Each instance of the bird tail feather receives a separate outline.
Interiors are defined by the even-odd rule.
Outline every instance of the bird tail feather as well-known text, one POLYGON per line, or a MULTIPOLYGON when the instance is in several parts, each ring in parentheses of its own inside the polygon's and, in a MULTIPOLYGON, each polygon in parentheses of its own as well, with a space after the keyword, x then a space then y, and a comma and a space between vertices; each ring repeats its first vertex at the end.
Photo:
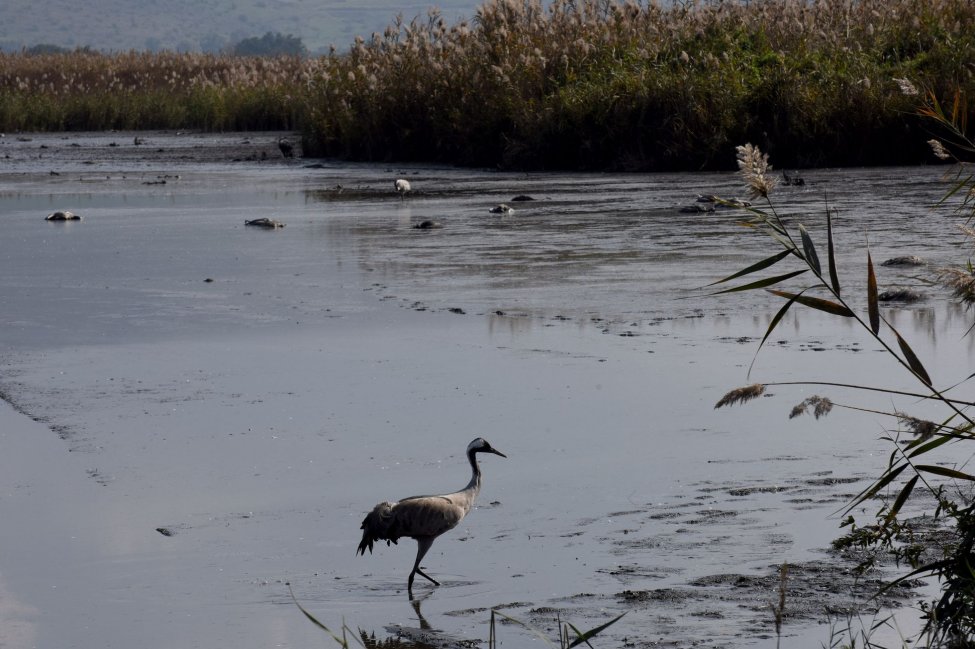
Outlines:
POLYGON ((387 501, 377 504, 370 513, 366 516, 361 525, 363 536, 357 550, 357 555, 364 555, 367 548, 372 554, 374 541, 386 540, 388 545, 391 540, 394 544, 399 538, 391 528, 393 521, 393 503, 387 501))

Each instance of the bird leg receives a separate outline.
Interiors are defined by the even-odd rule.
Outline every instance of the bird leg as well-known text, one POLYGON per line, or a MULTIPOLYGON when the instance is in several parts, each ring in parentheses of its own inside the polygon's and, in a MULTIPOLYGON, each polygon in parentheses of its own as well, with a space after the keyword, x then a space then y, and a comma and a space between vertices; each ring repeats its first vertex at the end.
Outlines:
POLYGON ((408 583, 408 592, 412 595, 412 585, 416 574, 420 575, 439 587, 439 583, 420 569, 420 562, 432 545, 435 537, 421 537, 417 538, 418 550, 414 566, 409 576, 408 583))

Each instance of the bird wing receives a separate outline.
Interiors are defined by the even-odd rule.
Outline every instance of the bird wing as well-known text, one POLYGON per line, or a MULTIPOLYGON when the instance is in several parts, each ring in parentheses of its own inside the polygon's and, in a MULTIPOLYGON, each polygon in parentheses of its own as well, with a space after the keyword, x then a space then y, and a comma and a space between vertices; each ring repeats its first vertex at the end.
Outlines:
POLYGON ((469 508, 464 506, 463 498, 458 494, 435 496, 420 496, 408 498, 395 503, 387 502, 378 503, 362 522, 363 537, 357 549, 357 554, 364 554, 367 549, 372 553, 374 542, 382 540, 395 544, 400 537, 420 538, 425 537, 435 537, 455 527, 465 516, 469 508))
POLYGON ((419 496, 398 501, 392 508, 393 521, 390 527, 395 529, 399 536, 420 537, 435 537, 453 528, 464 518, 466 511, 462 506, 452 500, 450 496, 419 496))

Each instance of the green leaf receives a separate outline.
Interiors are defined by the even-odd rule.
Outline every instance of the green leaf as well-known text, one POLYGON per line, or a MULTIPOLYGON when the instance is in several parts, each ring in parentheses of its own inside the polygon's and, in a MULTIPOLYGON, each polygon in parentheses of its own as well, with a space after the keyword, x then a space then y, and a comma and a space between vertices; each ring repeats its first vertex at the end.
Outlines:
POLYGON ((877 284, 871 256, 868 250, 867 267, 867 288, 868 310, 869 320, 871 329, 874 335, 878 335, 880 326, 879 306, 877 284))
POLYGON ((810 266, 818 276, 821 276, 821 266, 813 242, 804 225, 800 224, 798 229, 802 240, 805 259, 810 266))
POLYGON ((940 205, 946 201, 963 188, 967 188, 975 177, 975 175, 969 175, 961 180, 950 189, 935 205, 940 205))
POLYGON ((740 286, 715 292, 710 295, 717 295, 725 293, 736 292, 764 288, 781 282, 806 272, 808 272, 808 269, 802 269, 800 270, 791 272, 786 274, 768 278, 740 286))
POLYGON ((772 320, 756 351, 751 364, 749 367, 748 374, 749 375, 760 350, 772 332, 798 297, 805 291, 798 293, 794 298, 790 298, 784 305, 775 315, 772 320))
MULTIPOLYGON (((939 435, 915 448, 908 454, 908 458, 913 458, 931 451, 950 441, 952 441, 953 437, 946 435, 939 435)), ((921 442, 922 440, 918 439, 913 442, 904 449, 907 450, 912 449, 913 445, 921 442)))
POLYGON ((932 382, 928 374, 920 361, 909 345, 891 325, 887 323, 895 335, 899 346, 909 366, 914 372, 924 383, 930 387, 932 386, 932 382))
POLYGON ((769 292, 784 298, 791 299, 805 306, 819 310, 828 313, 844 317, 853 317, 854 313, 847 307, 839 303, 819 298, 777 290, 770 289, 769 292))
POLYGON ((827 205, 826 215, 827 219, 828 268, 832 287, 836 295, 839 296, 841 292, 835 261, 835 256, 833 236, 831 222, 831 214, 827 205))
POLYGON ((621 619, 627 613, 625 612, 606 623, 590 630, 580 635, 577 629, 573 625, 572 629, 576 632, 578 636, 572 643, 568 645, 568 649, 575 647, 585 642, 621 619))
POLYGON ((790 254, 791 250, 784 250, 784 251, 756 263, 748 267, 729 276, 707 285, 711 286, 729 281, 748 274, 770 267, 790 254))
POLYGON ((539 630, 524 622, 508 615, 496 609, 492 609, 492 615, 497 615, 513 623, 520 625, 540 639, 547 645, 551 647, 554 647, 553 643, 542 633, 539 630))
POLYGON ((899 494, 884 520, 884 525, 888 524, 894 520, 911 493, 919 479, 920 475, 915 475, 908 481, 899 494))
POLYGON ((296 598, 291 587, 290 582, 287 585, 293 601, 301 613, 310 621, 315 625, 327 633, 341 646, 347 649, 348 643, 334 633, 301 605, 296 598))
POLYGON ((917 465, 915 470, 951 478, 968 481, 975 481, 975 476, 959 471, 945 467, 942 467, 934 465, 917 465))
POLYGON ((868 500, 874 496, 888 484, 898 477, 910 465, 906 464, 901 465, 888 471, 876 482, 870 487, 862 491, 851 503, 846 511, 851 511, 859 504, 868 500))

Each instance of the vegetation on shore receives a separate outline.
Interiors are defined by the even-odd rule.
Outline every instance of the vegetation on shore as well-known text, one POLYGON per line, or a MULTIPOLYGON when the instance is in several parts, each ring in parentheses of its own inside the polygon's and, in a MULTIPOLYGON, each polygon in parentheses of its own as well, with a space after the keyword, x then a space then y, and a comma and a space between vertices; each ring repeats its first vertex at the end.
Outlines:
POLYGON ((399 17, 384 33, 357 39, 349 51, 312 59, 298 57, 269 59, 191 54, 124 54, 0 55, 0 130, 94 130, 114 128, 303 129, 306 153, 366 160, 419 160, 502 167, 659 170, 733 167, 734 144, 753 141, 784 166, 915 163, 931 159, 910 99, 901 94, 895 79, 906 78, 942 94, 950 88, 975 91, 975 4, 967 0, 774 0, 655 3, 613 0, 486 0, 471 23, 448 25, 436 11, 408 22, 399 17))
MULTIPOLYGON (((747 207, 748 226, 771 237, 775 254, 719 281, 739 284, 720 293, 764 289, 785 301, 772 319, 759 350, 792 306, 809 308, 849 321, 889 357, 917 384, 913 390, 894 389, 879 383, 851 384, 840 377, 832 381, 759 382, 730 391, 717 402, 716 408, 744 403, 764 394, 768 386, 828 387, 849 396, 873 391, 890 398, 890 408, 876 409, 854 403, 839 403, 823 395, 808 396, 791 410, 790 418, 809 413, 818 419, 837 408, 869 412, 890 422, 884 436, 891 449, 887 464, 875 481, 847 504, 844 536, 834 542, 836 548, 857 550, 862 558, 859 571, 872 570, 879 558, 890 557, 910 571, 886 585, 884 590, 916 578, 932 578, 941 590, 936 600, 919 602, 925 629, 910 643, 927 647, 972 647, 975 639, 975 476, 970 469, 970 445, 975 439, 974 403, 963 389, 975 376, 948 378, 930 373, 926 364, 880 308, 877 278, 869 250, 865 251, 866 294, 857 295, 843 289, 835 258, 840 243, 833 240, 832 210, 825 210, 826 241, 816 243, 802 223, 795 225, 780 217, 771 195, 776 184, 767 155, 751 145, 738 146, 738 165, 753 198, 761 201, 762 207, 747 207), (916 418, 906 409, 933 408, 936 414, 930 419, 916 418), (743 279, 749 275, 781 272, 786 263, 798 269, 756 280, 743 279), (803 282, 802 290, 773 288, 789 280, 803 282), (915 513, 907 514, 909 504, 915 513)), ((920 103, 917 112, 940 136, 926 142, 936 157, 957 162, 957 177, 943 200, 961 198, 959 209, 968 212, 968 223, 975 214, 975 175, 966 161, 975 154, 975 143, 966 132, 968 107, 960 91, 945 105, 933 91, 922 93, 905 81, 901 91, 920 103)), ((970 261, 934 271, 928 281, 944 286, 966 307, 975 303, 975 271, 970 261)), ((969 226, 962 227, 967 236, 975 235, 969 226)))
POLYGON ((297 57, 243 57, 209 54, 145 53, 137 52, 106 54, 85 50, 37 55, 0 53, 0 131, 48 131, 180 129, 199 129, 209 131, 261 130, 293 130, 305 119, 304 95, 311 80, 317 75, 322 60, 297 57))

